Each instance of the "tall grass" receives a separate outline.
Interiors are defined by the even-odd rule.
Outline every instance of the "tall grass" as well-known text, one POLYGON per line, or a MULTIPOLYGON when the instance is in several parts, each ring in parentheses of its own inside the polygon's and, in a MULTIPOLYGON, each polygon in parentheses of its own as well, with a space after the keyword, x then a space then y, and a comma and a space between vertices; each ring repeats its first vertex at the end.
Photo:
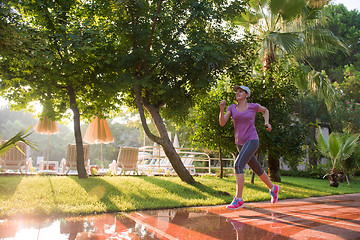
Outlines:
MULTIPOLYGON (((50 216, 83 215, 97 213, 127 211, 151 209, 172 208, 191 206, 219 205, 231 202, 236 190, 235 183, 235 177, 229 177, 222 179, 212 176, 194 177, 198 183, 191 185, 184 183, 177 177, 116 176, 91 177, 87 179, 79 179, 74 176, 0 176, 0 218, 18 215, 46 215, 50 216)), ((329 187, 329 181, 325 180, 290 177, 282 177, 280 199, 299 198, 360 192, 360 181, 353 181, 350 185, 342 182, 338 188, 329 187)), ((244 192, 244 200, 248 202, 265 201, 271 199, 266 186, 257 178, 254 184, 250 184, 250 176, 246 176, 246 180, 244 192)))

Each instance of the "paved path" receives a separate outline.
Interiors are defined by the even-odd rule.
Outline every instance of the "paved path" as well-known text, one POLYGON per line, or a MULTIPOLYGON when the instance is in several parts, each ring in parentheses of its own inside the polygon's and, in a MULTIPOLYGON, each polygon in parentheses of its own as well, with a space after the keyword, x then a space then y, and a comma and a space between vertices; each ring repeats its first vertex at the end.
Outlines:
POLYGON ((272 204, 267 202, 251 203, 247 204, 245 208, 234 211, 226 209, 225 206, 190 208, 154 211, 135 212, 127 215, 127 217, 140 224, 156 234, 159 239, 224 239, 228 240, 235 239, 309 239, 313 240, 318 239, 334 240, 341 239, 360 239, 360 193, 354 194, 320 197, 306 198, 308 199, 280 200, 277 204, 272 204))

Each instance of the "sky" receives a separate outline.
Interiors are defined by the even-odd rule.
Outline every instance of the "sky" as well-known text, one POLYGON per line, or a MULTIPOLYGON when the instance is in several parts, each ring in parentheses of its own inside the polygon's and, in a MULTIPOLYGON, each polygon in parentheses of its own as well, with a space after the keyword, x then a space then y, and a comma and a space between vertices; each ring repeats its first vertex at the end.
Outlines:
POLYGON ((360 0, 332 0, 332 3, 335 4, 341 4, 345 5, 345 8, 346 6, 348 10, 353 10, 355 9, 360 12, 360 0))

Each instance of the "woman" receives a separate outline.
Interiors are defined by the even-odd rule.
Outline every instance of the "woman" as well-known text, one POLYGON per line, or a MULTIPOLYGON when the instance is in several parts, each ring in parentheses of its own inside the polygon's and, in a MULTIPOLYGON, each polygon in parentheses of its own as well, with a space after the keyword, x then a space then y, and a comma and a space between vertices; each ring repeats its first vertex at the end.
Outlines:
POLYGON ((269 112, 267 108, 255 103, 248 103, 247 100, 250 96, 250 90, 248 87, 235 85, 233 89, 236 93, 236 99, 238 103, 237 105, 234 104, 229 106, 225 114, 224 113, 226 102, 224 99, 220 103, 220 107, 219 122, 221 126, 224 126, 231 116, 233 118, 235 134, 235 143, 239 151, 239 154, 235 162, 235 166, 236 182, 237 186, 236 191, 236 195, 231 204, 226 208, 234 210, 245 206, 242 196, 244 184, 244 173, 243 169, 246 164, 251 168, 268 187, 270 189, 271 201, 274 204, 278 199, 278 194, 280 187, 272 183, 267 174, 262 168, 256 158, 255 154, 259 146, 259 140, 255 125, 255 117, 257 112, 261 112, 265 120, 265 126, 267 127, 267 131, 271 131, 271 126, 269 123, 269 112))

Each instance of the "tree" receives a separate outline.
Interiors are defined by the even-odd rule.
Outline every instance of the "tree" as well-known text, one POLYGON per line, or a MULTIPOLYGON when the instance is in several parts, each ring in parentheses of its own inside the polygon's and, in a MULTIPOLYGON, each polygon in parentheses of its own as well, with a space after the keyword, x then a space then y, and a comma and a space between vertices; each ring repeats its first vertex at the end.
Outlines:
POLYGON ((222 157, 231 154, 237 155, 237 151, 234 139, 234 127, 230 122, 223 127, 221 127, 219 123, 219 104, 221 100, 226 100, 228 106, 233 103, 235 103, 234 98, 235 95, 232 89, 233 84, 245 84, 251 78, 251 74, 256 57, 257 57, 255 49, 257 46, 252 36, 249 35, 244 37, 247 43, 246 48, 242 51, 241 56, 231 68, 218 79, 217 85, 211 88, 207 95, 196 98, 196 104, 189 118, 188 123, 189 128, 193 130, 193 134, 190 138, 198 146, 206 148, 210 150, 219 152, 220 166, 220 177, 223 177, 223 166, 222 157))
POLYGON ((180 121, 188 112, 190 107, 194 105, 194 98, 203 96, 215 82, 217 75, 230 66, 243 47, 242 41, 231 38, 235 33, 228 25, 224 25, 225 18, 238 14, 242 9, 241 1, 232 1, 229 5, 228 1, 199 1, 191 0, 179 1, 175 0, 167 1, 120 1, 103 3, 102 11, 107 13, 109 21, 114 22, 112 31, 120 41, 122 51, 116 52, 115 56, 119 63, 117 71, 118 79, 123 79, 121 89, 123 95, 128 106, 136 108, 139 112, 143 128, 148 138, 162 146, 175 171, 182 180, 188 183, 194 183, 194 179, 186 169, 168 137, 167 130, 164 119, 180 121), (147 116, 150 116, 157 129, 157 134, 152 132, 148 127, 147 116))
POLYGON ((112 41, 103 34, 103 25, 99 27, 102 21, 93 15, 91 2, 80 2, 72 0, 64 1, 8 1, 12 8, 16 9, 15 28, 18 35, 17 41, 9 47, 5 46, 0 53, 1 57, 0 65, 2 93, 19 109, 25 109, 30 102, 39 101, 44 106, 49 106, 43 114, 55 120, 59 119, 67 115, 67 110, 71 109, 73 113, 75 139, 77 147, 77 162, 79 178, 87 178, 83 158, 82 137, 80 127, 80 116, 90 119, 92 115, 106 113, 115 108, 116 97, 109 99, 109 95, 117 96, 117 85, 108 72, 110 62, 108 58, 109 52, 114 52, 112 41))
MULTIPOLYGON (((338 133, 332 132, 329 137, 326 137, 322 134, 320 126, 319 129, 319 137, 317 143, 318 143, 318 147, 322 154, 329 158, 332 163, 332 169, 335 173, 336 168, 346 169, 343 166, 345 160, 348 159, 357 147, 358 145, 358 141, 360 134, 354 134, 347 136, 342 136, 338 133)), ((350 173, 345 172, 347 177, 350 173)), ((348 184, 349 182, 348 176, 347 178, 348 184)))
POLYGON ((220 1, 209 2, 192 0, 180 1, 175 0, 171 1, 102 1, 80 2, 73 0, 50 2, 29 1, 11 3, 23 17, 27 17, 28 27, 33 34, 28 36, 36 44, 21 56, 14 56, 3 59, 2 71, 5 80, 2 84, 15 102, 25 104, 33 100, 50 101, 56 118, 70 108, 74 114, 74 125, 78 154, 79 177, 86 177, 81 159, 82 142, 79 121, 80 115, 90 118, 94 114, 106 114, 116 109, 122 98, 130 106, 138 109, 145 132, 151 140, 162 145, 176 172, 183 181, 193 183, 193 179, 184 166, 168 138, 163 118, 180 118, 186 114, 193 101, 193 97, 203 95, 214 82, 215 76, 232 63, 233 57, 242 50, 241 41, 232 39, 233 30, 224 24, 224 19, 238 14, 243 10, 241 1, 224 2, 220 1), (149 113, 157 128, 158 136, 152 133, 147 126, 145 110, 149 113), (29 86, 29 92, 24 93, 24 86, 29 86), (14 80, 21 80, 21 88, 14 80))
POLYGON ((253 33, 257 35, 262 44, 261 49, 263 53, 263 71, 273 71, 272 66, 276 61, 278 55, 282 55, 295 54, 301 57, 312 55, 318 55, 322 56, 331 53, 339 49, 346 51, 346 46, 335 37, 329 30, 318 27, 315 23, 321 16, 320 11, 328 1, 295 0, 291 1, 283 0, 249 0, 250 11, 239 15, 235 22, 247 28, 251 26, 253 33))
MULTIPOLYGON (((338 50, 347 51, 346 46, 327 29, 320 28, 317 22, 321 16, 321 9, 329 1, 296 0, 292 1, 282 0, 251 0, 249 3, 249 10, 235 18, 235 22, 246 29, 252 29, 251 33, 255 34, 261 43, 260 48, 262 59, 262 73, 259 73, 265 81, 269 82, 272 89, 275 85, 271 86, 275 81, 273 76, 277 74, 274 70, 278 61, 281 61, 281 58, 286 59, 297 65, 296 61, 300 62, 304 61, 306 56, 322 56, 334 53, 338 50)), ((324 74, 309 69, 306 77, 302 78, 309 82, 305 86, 311 86, 310 90, 326 101, 330 108, 334 103, 334 89, 324 74)), ((279 160, 274 152, 268 154, 273 155, 269 160, 269 173, 273 172, 275 179, 279 180, 278 172, 279 160)))
POLYGON ((320 160, 319 152, 316 147, 316 132, 317 128, 316 124, 319 122, 324 123, 330 123, 330 117, 325 105, 323 101, 319 100, 317 97, 310 94, 307 91, 299 95, 294 107, 295 115, 299 120, 302 125, 307 129, 306 140, 306 144, 308 148, 308 159, 309 163, 313 168, 317 165, 319 158, 320 160))
MULTIPOLYGON (((295 101, 298 96, 297 88, 295 87, 293 79, 298 76, 298 68, 286 66, 284 62, 275 64, 273 76, 274 82, 271 84, 245 71, 232 72, 231 81, 226 78, 220 81, 217 87, 211 90, 208 96, 200 99, 194 109, 194 113, 190 120, 194 129, 194 138, 204 146, 214 150, 220 147, 226 153, 232 153, 236 152, 233 136, 233 127, 231 123, 227 123, 224 127, 220 127, 218 122, 219 106, 220 99, 226 99, 228 105, 234 103, 234 93, 231 88, 235 83, 249 86, 252 92, 251 97, 249 101, 260 104, 268 108, 270 112, 270 122, 272 126, 272 130, 269 134, 264 127, 264 120, 261 116, 257 116, 256 121, 257 130, 260 140, 260 145, 258 151, 260 157, 267 155, 269 160, 268 168, 270 177, 273 181, 281 182, 279 161, 275 161, 281 156, 289 162, 299 158, 303 156, 302 147, 305 141, 305 133, 304 126, 298 122, 294 114, 295 101)), ((261 66, 256 66, 256 69, 261 71, 261 66)), ((252 68, 252 62, 248 69, 252 68)))
POLYGON ((360 65, 358 69, 356 69, 354 65, 347 65, 345 66, 344 67, 344 81, 341 82, 340 86, 344 96, 343 98, 348 100, 349 101, 354 101, 358 103, 360 103, 360 98, 359 94, 360 90, 360 65))
POLYGON ((220 166, 220 177, 223 178, 223 166, 222 157, 236 152, 236 146, 234 142, 234 129, 231 123, 226 124, 223 128, 219 123, 219 104, 221 100, 225 99, 229 105, 234 99, 234 95, 229 88, 231 85, 228 81, 227 84, 212 89, 207 96, 198 99, 190 118, 188 122, 189 128, 193 129, 193 134, 190 139, 196 143, 197 147, 202 147, 210 150, 219 152, 220 166))
MULTIPOLYGON (((274 70, 271 77, 275 81, 270 82, 258 77, 254 77, 248 85, 253 89, 253 95, 250 100, 268 108, 270 113, 270 123, 272 126, 272 131, 268 133, 264 127, 264 120, 260 117, 256 117, 256 124, 260 141, 258 153, 261 157, 267 155, 268 161, 268 170, 269 176, 272 181, 281 182, 279 157, 282 156, 286 159, 300 158, 303 154, 302 148, 305 138, 304 126, 298 120, 294 114, 294 110, 295 102, 298 96, 298 91, 293 80, 300 74, 299 69, 295 66, 287 65, 285 61, 275 63, 274 70)), ((257 70, 261 71, 261 66, 257 66, 257 70)))
POLYGON ((339 84, 343 82, 344 78, 344 66, 354 64, 355 69, 359 69, 359 57, 358 52, 360 51, 360 47, 358 43, 360 36, 360 16, 359 12, 355 10, 350 11, 342 4, 337 5, 329 5, 325 6, 322 12, 323 17, 321 21, 320 20, 321 27, 329 30, 337 37, 345 43, 349 50, 349 54, 345 54, 341 51, 337 51, 329 56, 316 56, 308 57, 307 60, 313 68, 319 71, 324 70, 332 82, 337 81, 339 84))
MULTIPOLYGON (((331 55, 338 51, 348 53, 347 46, 338 39, 330 30, 321 27, 318 23, 321 18, 321 9, 329 2, 326 0, 319 1, 309 0, 296 0, 292 1, 282 0, 253 0, 249 2, 250 11, 240 15, 236 20, 237 24, 253 29, 252 31, 258 38, 261 44, 263 74, 267 72, 273 73, 273 66, 279 57, 294 61, 303 62, 308 65, 306 58, 314 56, 318 56, 322 57, 331 55)), ((309 81, 308 88, 320 98, 326 101, 329 109, 334 105, 334 90, 328 80, 326 75, 313 69, 308 68, 308 76, 304 79, 309 81), (320 92, 315 90, 321 89, 320 92)), ((269 77, 268 81, 272 82, 271 74, 268 74, 269 77)))
POLYGON ((359 119, 360 111, 360 103, 355 103, 352 101, 347 101, 346 99, 342 99, 339 105, 335 108, 328 114, 330 115, 329 124, 332 131, 334 131, 342 133, 346 132, 355 134, 356 133, 360 132, 360 117, 359 119))

